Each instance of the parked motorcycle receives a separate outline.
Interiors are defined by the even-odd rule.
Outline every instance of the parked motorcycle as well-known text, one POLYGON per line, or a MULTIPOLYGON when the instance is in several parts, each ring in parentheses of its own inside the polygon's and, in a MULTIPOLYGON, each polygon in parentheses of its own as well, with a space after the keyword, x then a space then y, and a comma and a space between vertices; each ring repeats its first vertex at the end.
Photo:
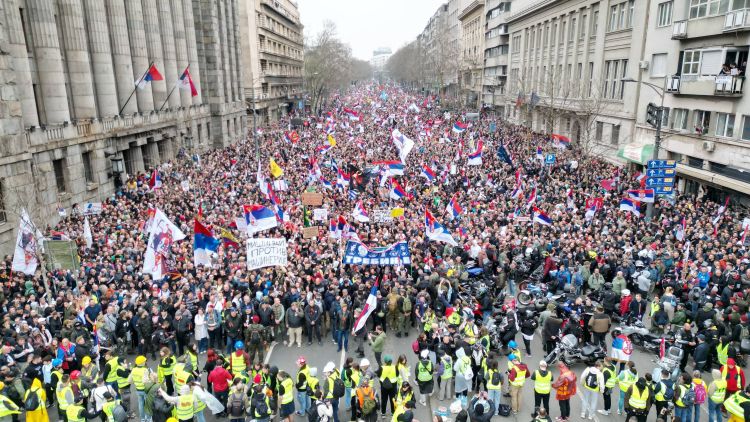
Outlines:
POLYGON ((658 352, 662 341, 662 336, 651 333, 649 329, 645 327, 643 323, 639 320, 632 321, 626 318, 621 325, 613 330, 612 335, 613 338, 621 334, 623 334, 630 338, 631 342, 636 346, 642 349, 653 353, 658 352))
POLYGON ((579 348, 579 342, 575 335, 569 334, 562 337, 553 351, 545 357, 545 361, 550 365, 554 364, 559 360, 569 366, 577 363, 582 362, 588 365, 592 364, 606 357, 606 351, 597 345, 585 344, 579 348))
POLYGON ((524 282, 519 286, 520 290, 517 296, 518 301, 520 305, 527 306, 535 300, 542 300, 548 298, 549 294, 547 283, 542 283, 524 282))
POLYGON ((684 353, 684 346, 687 342, 678 337, 670 333, 665 338, 665 350, 664 355, 661 359, 652 361, 656 364, 652 374, 654 380, 661 379, 661 371, 664 370, 669 371, 671 380, 676 381, 681 374, 680 366, 684 353))

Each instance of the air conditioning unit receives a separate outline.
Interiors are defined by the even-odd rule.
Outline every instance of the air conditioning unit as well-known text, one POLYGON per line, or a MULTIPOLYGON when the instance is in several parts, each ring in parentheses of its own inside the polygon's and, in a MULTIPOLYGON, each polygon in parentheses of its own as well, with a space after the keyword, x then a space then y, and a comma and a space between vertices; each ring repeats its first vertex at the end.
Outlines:
POLYGON ((639 64, 640 69, 644 70, 648 70, 649 66, 649 61, 640 61, 639 64))
POLYGON ((713 152, 715 149, 715 143, 711 141, 703 141, 702 146, 703 150, 707 151, 708 152, 713 152))

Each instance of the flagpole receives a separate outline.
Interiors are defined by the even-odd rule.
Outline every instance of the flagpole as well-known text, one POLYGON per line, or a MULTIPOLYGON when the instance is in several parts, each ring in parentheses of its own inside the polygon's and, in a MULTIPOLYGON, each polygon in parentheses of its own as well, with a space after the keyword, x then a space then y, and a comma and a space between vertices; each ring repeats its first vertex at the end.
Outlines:
POLYGON ((160 112, 164 107, 168 101, 172 94, 176 88, 179 82, 176 82, 173 86, 168 95, 161 106, 158 111, 160 112))
POLYGON ((122 113, 124 109, 129 102, 136 91, 138 87, 138 86, 143 80, 148 73, 151 68, 154 64, 154 62, 151 62, 148 67, 147 69, 138 81, 135 86, 133 90, 119 111, 118 115, 122 115, 122 113))

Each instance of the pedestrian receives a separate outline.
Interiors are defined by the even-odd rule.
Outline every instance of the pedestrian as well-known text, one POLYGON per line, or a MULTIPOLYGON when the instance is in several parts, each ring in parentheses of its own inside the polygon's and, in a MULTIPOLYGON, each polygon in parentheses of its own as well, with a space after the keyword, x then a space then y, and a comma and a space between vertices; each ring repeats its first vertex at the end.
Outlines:
POLYGON ((487 392, 480 392, 475 395, 468 407, 469 418, 471 422, 489 422, 496 412, 497 404, 490 398, 488 398, 487 392))
POLYGON ((539 361, 539 368, 531 376, 531 378, 534 382, 534 408, 537 415, 539 414, 539 409, 544 409, 549 412, 549 400, 552 382, 555 380, 552 374, 548 369, 548 363, 544 360, 539 361))
POLYGON ((286 311, 285 322, 288 335, 288 343, 285 341, 285 345, 293 346, 296 342, 298 348, 300 348, 302 343, 302 331, 305 319, 305 315, 299 307, 298 302, 292 302, 291 307, 286 311))
POLYGON ((558 369, 560 373, 555 381, 553 382, 552 387, 556 389, 556 400, 558 401, 561 415, 555 421, 562 422, 567 422, 570 417, 570 401, 571 397, 575 396, 577 391, 576 387, 577 383, 576 375, 562 362, 558 362, 558 369))
POLYGON ((508 364, 508 381, 510 385, 511 407, 513 414, 518 414, 521 407, 521 399, 522 395, 521 392, 527 378, 531 376, 530 372, 525 364, 521 363, 519 358, 516 355, 512 354, 508 356, 509 361, 508 364))
POLYGON ((693 413, 694 418, 694 422, 699 422, 700 419, 701 407, 708 399, 708 387, 705 382, 701 378, 701 371, 694 371, 693 374, 692 385, 691 387, 695 395, 693 413))
POLYGON ((582 405, 581 418, 586 419, 588 414, 588 419, 593 419, 597 409, 598 396, 604 391, 605 385, 604 376, 601 371, 602 367, 602 362, 596 362, 588 365, 581 375, 582 393, 582 405))
POLYGON ((420 352, 420 359, 415 368, 415 376, 419 390, 419 403, 423 406, 427 405, 426 401, 427 396, 431 396, 434 389, 434 367, 429 357, 429 351, 426 349, 420 352))
POLYGON ((695 398, 695 394, 691 387, 692 385, 692 380, 689 374, 683 373, 680 378, 676 389, 675 387, 674 401, 675 405, 674 410, 674 414, 675 422, 692 422, 692 414, 695 398))
POLYGON ((488 398, 495 404, 496 408, 499 407, 503 382, 503 377, 502 373, 499 369, 499 365, 497 359, 490 359, 485 367, 487 367, 483 377, 486 381, 486 390, 488 394, 488 398))
POLYGON ((194 318, 195 339, 198 343, 198 353, 203 354, 207 352, 208 348, 208 332, 205 315, 203 308, 199 308, 194 318))
POLYGON ((663 368, 660 372, 660 380, 656 381, 653 390, 654 395, 653 402, 655 404, 657 417, 661 417, 664 415, 664 411, 668 409, 668 404, 674 399, 674 382, 671 378, 670 372, 663 368))
POLYGON ((371 380, 369 375, 365 375, 357 387, 353 403, 356 403, 352 407, 352 418, 349 420, 362 420, 366 422, 377 422, 377 401, 374 389, 371 384, 371 380))
POLYGON ((298 408, 297 415, 304 416, 310 404, 310 399, 307 394, 310 390, 308 387, 308 378, 310 377, 310 373, 305 356, 299 356, 296 362, 298 369, 296 377, 295 386, 297 390, 297 398, 298 408))
POLYGON ((729 414, 730 415, 729 422, 743 422, 746 420, 744 416, 750 414, 750 386, 746 386, 744 391, 738 391, 724 401, 724 406, 729 414))
POLYGON ((725 365, 720 368, 722 379, 727 380, 727 384, 726 393, 728 397, 738 391, 742 391, 745 385, 745 374, 743 369, 736 365, 734 358, 727 358, 727 365, 725 365))
POLYGON ((375 357, 376 362, 380 367, 382 364, 381 360, 383 351, 385 346, 386 334, 381 326, 377 325, 375 328, 374 333, 368 333, 368 337, 369 343, 375 357))
POLYGON ((629 387, 625 397, 626 405, 626 422, 630 421, 633 417, 638 422, 646 422, 649 409, 651 405, 652 397, 651 391, 647 385, 645 377, 640 377, 636 382, 629 387))
POLYGON ((289 374, 284 371, 279 371, 278 376, 278 381, 279 389, 278 387, 279 405, 279 416, 280 420, 286 420, 286 422, 292 422, 293 416, 295 412, 294 397, 294 383, 289 374))
POLYGON ((215 366, 207 376, 207 381, 211 386, 212 393, 226 408, 228 405, 229 388, 233 378, 231 373, 224 367, 225 363, 223 357, 218 357, 215 366))
POLYGON ((379 378, 381 391, 380 390, 381 410, 380 408, 381 417, 385 418, 386 410, 389 403, 391 406, 391 414, 395 412, 394 403, 398 386, 398 375, 395 366, 390 355, 385 355, 383 358, 383 364, 377 369, 376 374, 379 378))
POLYGON ((618 374, 617 379, 617 383, 619 387, 620 391, 617 414, 620 415, 623 413, 625 406, 625 395, 632 385, 637 379, 637 371, 633 362, 628 362, 625 368, 618 374))
POLYGON ((727 397, 726 392, 727 380, 722 378, 721 370, 713 369, 711 373, 712 375, 712 380, 709 385, 707 393, 709 398, 708 403, 708 408, 709 422, 722 422, 722 405, 727 397))
POLYGON ((593 343, 605 349, 606 349, 605 338, 611 327, 611 317, 604 312, 604 308, 600 305, 598 305, 593 316, 589 319, 588 326, 593 336, 593 343))
POLYGON ((438 349, 438 375, 439 391, 438 400, 442 402, 446 398, 453 398, 453 387, 454 383, 453 376, 454 375, 453 368, 453 358, 442 349, 438 349))

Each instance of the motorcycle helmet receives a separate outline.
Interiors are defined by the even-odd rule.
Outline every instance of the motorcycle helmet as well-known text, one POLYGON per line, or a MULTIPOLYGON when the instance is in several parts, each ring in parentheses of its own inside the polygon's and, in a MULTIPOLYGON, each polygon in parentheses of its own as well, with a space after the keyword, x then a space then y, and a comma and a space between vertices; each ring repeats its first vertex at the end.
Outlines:
POLYGON ((574 293, 574 287, 572 284, 568 284, 564 286, 564 289, 563 289, 566 294, 570 293, 574 293))
POLYGON ((512 341, 509 341, 508 346, 509 348, 514 349, 518 346, 517 345, 515 341, 514 340, 510 340, 512 341))
POLYGON ((644 261, 638 260, 635 263, 635 267, 638 268, 643 268, 645 266, 643 262, 644 261))
POLYGON ((605 282, 603 286, 604 290, 611 290, 612 288, 612 283, 610 282, 605 282))

